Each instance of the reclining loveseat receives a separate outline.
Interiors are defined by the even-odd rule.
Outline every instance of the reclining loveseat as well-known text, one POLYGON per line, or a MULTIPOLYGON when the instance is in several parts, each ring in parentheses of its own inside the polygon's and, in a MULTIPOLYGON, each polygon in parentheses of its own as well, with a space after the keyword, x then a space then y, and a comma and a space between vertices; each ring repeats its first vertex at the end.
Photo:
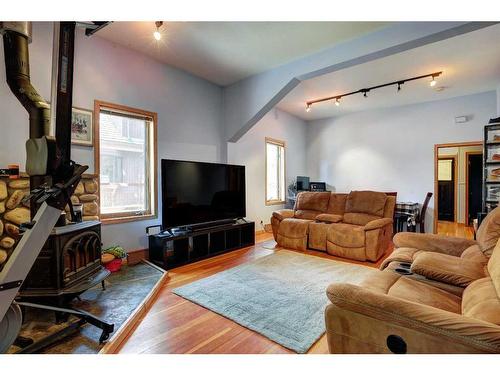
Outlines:
POLYGON ((426 251, 426 261, 418 264, 419 272, 427 275, 427 281, 423 282, 388 267, 383 271, 374 272, 359 285, 340 283, 329 285, 327 295, 331 302, 326 309, 325 314, 328 346, 331 353, 500 353, 500 242, 499 241, 487 263, 477 260, 475 266, 457 267, 456 261, 462 259, 453 255, 426 251), (460 293, 429 283, 434 276, 442 285, 465 286, 460 293))
POLYGON ((395 197, 381 192, 367 191, 353 191, 348 194, 324 192, 302 192, 298 194, 294 209, 284 209, 273 212, 271 221, 274 237, 279 246, 303 251, 308 248, 326 252, 333 255, 361 261, 377 261, 388 248, 393 232, 393 221, 395 202, 395 197))

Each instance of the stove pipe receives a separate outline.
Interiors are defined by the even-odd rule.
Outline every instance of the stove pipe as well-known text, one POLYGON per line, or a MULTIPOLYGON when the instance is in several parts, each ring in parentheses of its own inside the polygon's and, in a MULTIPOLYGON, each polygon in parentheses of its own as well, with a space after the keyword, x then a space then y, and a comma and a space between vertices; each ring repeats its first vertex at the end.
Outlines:
POLYGON ((11 90, 28 112, 30 128, 29 133, 30 138, 39 138, 50 133, 50 109, 48 104, 38 93, 31 83, 30 78, 29 59, 28 44, 31 40, 31 22, 0 22, 0 31, 3 35, 3 40, 7 83, 11 90))

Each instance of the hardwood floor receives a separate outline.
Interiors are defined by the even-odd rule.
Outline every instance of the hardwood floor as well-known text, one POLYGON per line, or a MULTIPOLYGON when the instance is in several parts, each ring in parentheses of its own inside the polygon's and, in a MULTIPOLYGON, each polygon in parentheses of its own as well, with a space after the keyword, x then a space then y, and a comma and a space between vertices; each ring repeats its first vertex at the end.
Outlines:
POLYGON ((466 238, 470 239, 474 239, 474 233, 473 228, 460 223, 445 221, 438 221, 437 228, 437 234, 443 234, 449 236, 466 238))
MULTIPOLYGON (((256 245, 251 247, 235 251, 178 268, 169 271, 168 280, 149 310, 120 348, 118 353, 275 353, 294 353, 289 350, 263 336, 209 310, 182 298, 172 293, 172 289, 238 265, 264 256, 280 250, 276 246, 271 234, 265 233, 256 235, 256 245)), ((322 257, 377 267, 383 260, 374 263, 350 261, 315 251, 307 251, 306 253, 322 257)), ((309 353, 329 353, 325 335, 310 349, 309 353)))

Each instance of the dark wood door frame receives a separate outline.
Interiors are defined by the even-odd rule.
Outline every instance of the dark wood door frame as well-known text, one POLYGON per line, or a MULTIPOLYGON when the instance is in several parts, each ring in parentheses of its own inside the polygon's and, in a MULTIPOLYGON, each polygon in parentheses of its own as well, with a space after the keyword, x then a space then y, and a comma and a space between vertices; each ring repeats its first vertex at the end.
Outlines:
MULTIPOLYGON (((478 146, 483 146, 483 141, 473 141, 471 142, 461 142, 455 143, 435 144, 434 147, 434 193, 433 197, 434 201, 433 229, 433 233, 437 233, 438 201, 438 170, 439 148, 457 147, 478 146)), ((457 163, 455 163, 455 168, 458 168, 457 163)), ((459 176, 456 174, 457 178, 459 176)), ((456 208, 455 213, 456 215, 456 208)))
POLYGON ((465 172, 465 221, 466 219, 465 225, 470 227, 469 222, 469 168, 468 163, 469 159, 469 155, 483 155, 483 151, 467 151, 465 154, 466 165, 465 172))

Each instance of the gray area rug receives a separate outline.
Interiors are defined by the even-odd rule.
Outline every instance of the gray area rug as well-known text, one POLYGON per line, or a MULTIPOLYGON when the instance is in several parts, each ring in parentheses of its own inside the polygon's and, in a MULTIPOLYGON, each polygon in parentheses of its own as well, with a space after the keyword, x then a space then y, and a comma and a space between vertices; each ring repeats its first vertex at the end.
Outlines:
POLYGON ((275 253, 175 289, 174 293, 226 317, 298 353, 304 353, 325 333, 324 310, 328 302, 326 295, 327 286, 334 282, 346 282, 358 284, 372 272, 378 272, 371 268, 283 250, 275 253))

